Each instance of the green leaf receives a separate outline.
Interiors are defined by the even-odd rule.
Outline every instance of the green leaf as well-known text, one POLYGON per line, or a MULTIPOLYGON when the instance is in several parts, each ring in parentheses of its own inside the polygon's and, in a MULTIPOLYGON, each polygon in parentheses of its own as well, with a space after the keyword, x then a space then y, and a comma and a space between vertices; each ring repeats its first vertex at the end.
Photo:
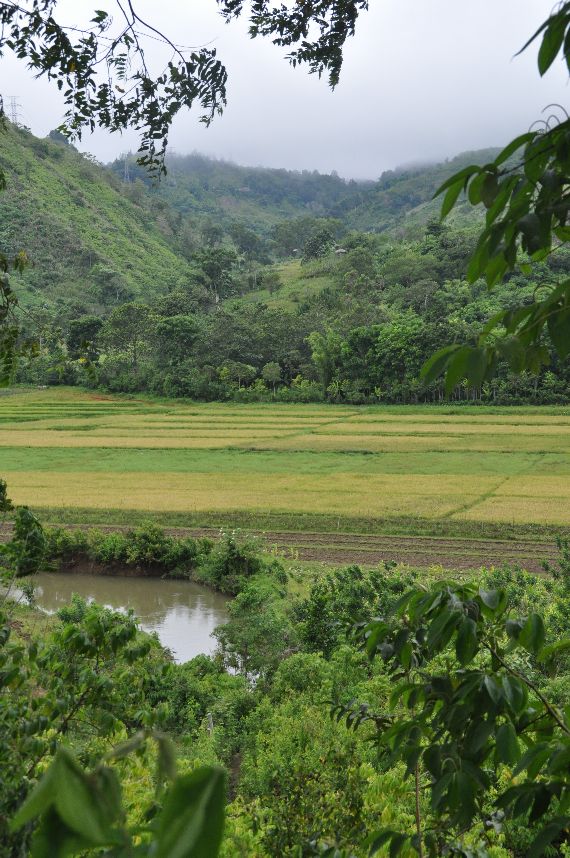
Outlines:
POLYGON ((105 812, 105 806, 100 802, 97 792, 93 787, 93 783, 83 771, 72 755, 65 749, 60 749, 58 753, 59 765, 57 772, 57 780, 54 786, 54 806, 64 823, 72 830, 84 837, 93 845, 108 845, 118 840, 112 828, 112 821, 105 812))
POLYGON ((490 676, 485 676, 483 683, 486 690, 492 702, 496 705, 500 704, 503 698, 503 691, 494 678, 490 676))
POLYGON ((389 854, 389 858, 397 858, 403 848, 406 844, 409 839, 409 835, 398 833, 393 835, 390 845, 389 854))
POLYGON ((513 712, 519 714, 525 706, 528 698, 528 693, 525 686, 516 677, 504 676, 502 680, 502 684, 506 699, 513 712))
POLYGON ((481 199, 485 206, 488 210, 492 205, 496 197, 499 190, 499 186, 496 175, 489 173, 486 176, 481 188, 481 199))
POLYGON ((468 196, 470 203, 474 206, 480 203, 482 200, 483 187, 488 177, 488 172, 482 171, 476 178, 471 181, 468 192, 468 196))
POLYGON ((53 807, 42 815, 40 823, 34 834, 31 845, 30 854, 33 858, 62 858, 80 854, 85 855, 91 844, 75 832, 70 830, 61 819, 53 807))
POLYGON ((495 610, 498 608, 500 601, 500 592, 497 590, 487 590, 480 588, 478 593, 479 597, 484 605, 491 610, 495 610))
POLYGON ((494 732, 495 726, 494 721, 488 720, 483 720, 478 723, 473 731, 469 735, 468 747, 474 752, 477 752, 483 748, 487 742, 489 738, 494 732))
POLYGON ((469 347, 463 346, 452 355, 448 364, 445 383, 445 390, 448 395, 452 392, 458 383, 465 377, 467 357, 469 351, 469 347))
POLYGON ((570 649, 570 638, 565 638, 549 645, 543 647, 540 653, 538 660, 543 663, 549 660, 555 656, 567 651, 570 649))
POLYGON ((479 388, 483 382, 486 374, 488 364, 487 361, 487 354, 483 348, 472 348, 467 356, 466 365, 466 377, 472 388, 479 388))
POLYGON ((460 618, 458 613, 443 609, 435 617, 429 627, 427 635, 427 644, 430 649, 435 648, 444 636, 447 625, 453 623, 455 626, 460 618))
POLYGON ((420 373, 425 382, 429 384, 443 373, 450 359, 452 354, 458 350, 460 346, 456 344, 452 344, 439 350, 429 358, 423 366, 420 373))
POLYGON ((369 855, 372 856, 385 845, 391 841, 394 832, 387 830, 376 833, 369 838, 369 855))
POLYGON ((201 767, 190 774, 178 777, 170 789, 159 817, 155 858, 213 858, 217 854, 222 837, 224 816, 225 792, 225 776, 221 769, 201 767))
POLYGON ((463 184, 460 182, 451 186, 446 193, 442 205, 440 216, 442 220, 447 216, 454 206, 459 196, 463 189, 463 184))
POLYGON ((465 377, 472 388, 476 388, 480 387, 485 377, 488 366, 487 354, 485 348, 465 346, 461 348, 450 358, 446 378, 446 391, 449 395, 458 383, 465 377))
POLYGON ((534 745, 526 751, 520 759, 513 772, 514 777, 523 771, 527 770, 529 778, 533 779, 537 776, 545 762, 550 759, 551 751, 550 745, 546 742, 542 742, 534 745))
POLYGON ((533 613, 528 617, 521 630, 517 639, 519 644, 529 652, 534 655, 538 655, 544 645, 545 635, 544 623, 540 615, 533 613))
POLYGON ((561 833, 565 829, 570 825, 570 817, 554 817, 535 838, 532 842, 527 853, 527 858, 540 858, 545 852, 545 851, 561 833))
POLYGON ((549 316, 547 324, 549 333, 554 346, 560 358, 565 359, 570 353, 570 308, 564 307, 554 312, 549 316))
POLYGON ((372 834, 365 842, 369 847, 369 855, 371 856, 377 853, 381 848, 389 843, 391 844, 389 852, 390 858, 397 856, 406 842, 410 839, 409 835, 404 835, 398 832, 391 830, 385 830, 372 834))
POLYGON ((480 339, 482 339, 488 335, 495 328, 504 321, 505 318, 508 311, 502 310, 492 316, 485 325, 481 332, 480 339))
POLYGON ((514 153, 524 145, 533 140, 536 135, 536 132, 528 132, 514 138, 499 154, 494 161, 494 163, 497 167, 510 158, 514 153))
POLYGON ((465 618, 459 628, 456 640, 456 655, 461 665, 464 666, 470 662, 478 651, 477 625, 471 618, 465 618))
POLYGON ((570 747, 567 745, 562 747, 552 755, 548 763, 547 770, 550 774, 558 774, 565 775, 570 767, 570 747))
POLYGON ((44 813, 53 804, 54 798, 54 785, 57 778, 58 759, 57 755, 53 762, 38 782, 23 804, 12 819, 10 826, 11 831, 15 831, 44 813))
POLYGON ((89 846, 104 846, 123 842, 112 826, 119 812, 118 806, 102 801, 98 792, 96 779, 85 774, 71 753, 64 748, 60 748, 50 766, 28 799, 20 809, 12 821, 12 829, 15 830, 52 808, 62 823, 72 834, 77 835, 89 846))
POLYGON ((496 735, 496 748, 495 757, 497 762, 512 765, 516 763, 520 757, 520 751, 516 733, 511 723, 504 723, 498 729, 496 735))
POLYGON ((466 167, 446 180, 436 191, 434 194, 434 198, 440 195, 449 188, 459 183, 461 187, 465 187, 466 180, 468 180, 470 176, 481 171, 481 167, 477 165, 471 165, 466 167))
POLYGON ((556 228, 555 227, 554 232, 557 238, 562 242, 566 242, 570 241, 570 226, 560 226, 556 228))
POLYGON ((158 748, 158 769, 157 776, 160 783, 163 779, 173 780, 176 776, 176 752, 172 740, 166 735, 159 734, 156 736, 158 748))
POLYGON ((543 37, 538 55, 538 66, 541 77, 547 71, 554 61, 561 47, 564 40, 566 25, 566 15, 560 14, 551 18, 543 37))

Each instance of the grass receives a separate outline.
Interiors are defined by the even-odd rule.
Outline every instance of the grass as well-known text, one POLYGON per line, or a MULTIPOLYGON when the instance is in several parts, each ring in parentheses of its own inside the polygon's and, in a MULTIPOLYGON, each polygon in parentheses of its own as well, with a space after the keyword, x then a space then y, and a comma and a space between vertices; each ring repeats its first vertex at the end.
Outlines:
MULTIPOLYGON (((278 273, 282 284, 280 288, 272 293, 267 289, 260 289, 247 293, 238 300, 242 304, 256 304, 261 302, 274 309, 293 311, 297 306, 308 298, 312 297, 331 285, 331 278, 330 273, 321 272, 322 265, 312 263, 302 265, 300 260, 294 260, 273 266, 274 270, 278 273)), ((232 303, 237 299, 231 298, 232 303)))
POLYGON ((439 534, 549 538, 553 529, 570 525, 570 410, 566 408, 372 407, 361 408, 317 405, 248 405, 175 401, 97 395, 59 387, 51 390, 19 390, 0 397, 0 473, 6 477, 13 500, 38 508, 50 518, 76 516, 76 521, 104 522, 111 513, 126 524, 152 513, 173 524, 245 522, 256 529, 298 529, 325 529, 346 531, 439 534))

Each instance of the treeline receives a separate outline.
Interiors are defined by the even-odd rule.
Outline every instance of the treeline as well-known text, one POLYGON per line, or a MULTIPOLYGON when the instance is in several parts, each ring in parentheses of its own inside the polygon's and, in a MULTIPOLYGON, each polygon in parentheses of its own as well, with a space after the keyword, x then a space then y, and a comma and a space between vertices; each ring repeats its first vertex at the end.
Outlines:
MULTIPOLYGON (((477 228, 459 230, 431 221, 418 239, 394 239, 382 235, 348 232, 341 222, 332 219, 302 218, 276 225, 270 249, 243 225, 227 232, 213 224, 203 230, 201 245, 188 254, 189 272, 184 281, 159 297, 110 305, 100 314, 85 302, 81 313, 54 315, 43 309, 39 355, 20 365, 18 381, 39 384, 79 384, 119 392, 140 392, 205 400, 264 401, 330 401, 356 404, 438 402, 445 398, 441 382, 426 385, 419 379, 422 365, 439 347, 454 342, 475 342, 486 321, 501 308, 530 301, 536 289, 550 289, 570 268, 570 256, 562 248, 533 269, 533 278, 517 273, 490 294, 482 281, 470 286, 463 276, 477 236, 477 228), (295 254, 298 260, 277 266, 271 262, 278 244, 281 254, 295 254), (303 296, 290 284, 293 275, 303 277, 303 296)), ((493 381, 474 391, 461 382, 451 394, 452 399, 510 404, 529 402, 555 403, 568 401, 569 365, 551 356, 551 363, 536 376, 515 374, 500 365, 493 381)))

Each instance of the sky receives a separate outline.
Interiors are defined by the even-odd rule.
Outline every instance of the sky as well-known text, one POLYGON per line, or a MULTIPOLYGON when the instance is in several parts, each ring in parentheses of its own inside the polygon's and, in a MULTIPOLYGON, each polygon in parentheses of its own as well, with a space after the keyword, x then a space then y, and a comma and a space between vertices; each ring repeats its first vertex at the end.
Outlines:
MULTIPOLYGON (((194 151, 246 165, 316 170, 357 179, 375 179, 385 170, 410 163, 438 161, 467 150, 500 145, 528 129, 548 103, 568 104, 568 76, 560 62, 541 80, 536 67, 536 47, 529 48, 521 57, 514 56, 553 8, 550 0, 370 0, 370 10, 359 19, 356 36, 347 42, 340 84, 331 92, 325 79, 309 74, 305 67, 291 68, 283 51, 266 39, 249 39, 246 20, 224 24, 213 0, 135 0, 138 13, 180 44, 215 47, 229 74, 227 109, 208 129, 199 124, 197 114, 185 112, 176 119, 170 138, 172 151, 182 154, 194 151)), ((17 95, 21 121, 40 137, 62 121, 63 103, 54 85, 31 77, 23 63, 7 53, 0 61, 0 93, 6 98, 17 95)), ((137 134, 112 135, 101 131, 85 136, 79 147, 106 162, 137 147, 137 134)), ((58 22, 81 27, 97 8, 118 14, 114 0, 58 0, 58 22)), ((163 46, 151 40, 146 51, 158 72, 165 61, 163 46)))

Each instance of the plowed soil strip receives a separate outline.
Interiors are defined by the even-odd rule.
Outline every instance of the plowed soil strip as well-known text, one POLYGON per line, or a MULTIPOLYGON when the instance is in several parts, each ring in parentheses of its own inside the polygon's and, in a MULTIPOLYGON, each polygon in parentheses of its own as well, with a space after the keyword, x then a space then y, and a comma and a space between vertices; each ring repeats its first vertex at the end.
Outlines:
MULTIPOLYGON (((396 536, 283 531, 267 532, 251 531, 252 535, 260 537, 268 547, 273 547, 284 553, 285 557, 306 561, 314 561, 332 565, 344 565, 355 564, 373 566, 386 561, 391 561, 421 568, 439 565, 449 570, 470 570, 493 566, 516 565, 533 572, 542 572, 544 559, 554 563, 558 557, 555 545, 549 542, 494 540, 481 540, 454 538, 396 536)), ((212 528, 179 528, 164 528, 171 535, 180 536, 218 538, 219 530, 212 528)), ((116 532, 131 529, 126 526, 95 525, 96 529, 106 532, 116 532)), ((6 541, 11 528, 5 525, 0 530, 0 541, 6 541)), ((67 529, 90 529, 81 525, 66 525, 67 529)))

